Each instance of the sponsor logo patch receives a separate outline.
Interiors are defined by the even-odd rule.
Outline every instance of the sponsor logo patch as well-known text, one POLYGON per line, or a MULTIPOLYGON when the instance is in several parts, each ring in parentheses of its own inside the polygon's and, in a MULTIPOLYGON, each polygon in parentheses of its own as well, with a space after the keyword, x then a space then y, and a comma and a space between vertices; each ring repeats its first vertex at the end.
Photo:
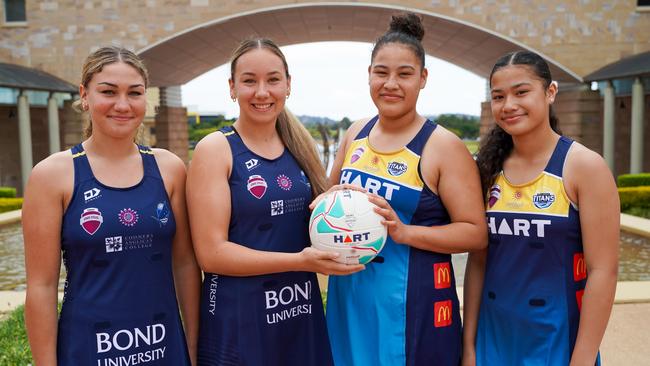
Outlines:
POLYGON ((90 235, 94 235, 98 230, 103 222, 103 218, 101 212, 96 208, 86 208, 82 213, 80 219, 80 224, 83 229, 90 235))
POLYGON ((156 216, 152 216, 152 218, 159 222, 159 223, 161 227, 167 224, 169 217, 170 211, 165 202, 161 202, 157 204, 156 209, 156 216))
POLYGON ((283 190, 287 191, 291 190, 292 186, 292 182, 290 178, 283 174, 281 174, 276 177, 276 181, 279 187, 283 190))
POLYGON ((138 221, 139 217, 138 213, 134 210, 130 208, 125 208, 119 211, 118 217, 119 221, 124 225, 129 227, 133 227, 138 221))
POLYGON ((489 208, 492 208, 496 203, 499 200, 501 192, 501 188, 497 183, 490 188, 489 194, 488 203, 489 208))
POLYGON ((352 164, 359 160, 362 156, 365 151, 363 147, 357 147, 359 148, 355 149, 350 158, 350 164, 352 164))
POLYGON ((573 260, 573 269, 574 281, 579 281, 583 280, 587 278, 587 271, 583 253, 575 253, 573 260))
POLYGON ((96 199, 99 198, 101 191, 101 190, 97 188, 93 188, 84 192, 84 203, 88 203, 88 202, 96 199))
POLYGON ((533 203, 537 208, 541 209, 545 209, 551 206, 555 200, 555 196, 553 193, 549 192, 539 192, 533 195, 533 203))
POLYGON ((576 296, 577 304, 579 311, 581 311, 582 301, 583 296, 584 294, 584 290, 580 290, 576 292, 576 296))
POLYGON ((434 302, 434 327, 444 327, 448 326, 452 324, 452 300, 448 300, 444 301, 434 302))
POLYGON ((106 237, 105 240, 105 245, 106 251, 107 253, 114 252, 122 251, 123 249, 123 245, 122 236, 116 236, 114 237, 106 237))
POLYGON ((259 162, 258 159, 251 159, 247 161, 246 160, 245 165, 246 167, 248 171, 249 171, 259 166, 259 162))
POLYGON ((284 204, 283 200, 275 200, 277 201, 272 201, 270 202, 271 208, 271 216, 276 216, 284 214, 284 204))
POLYGON ((405 163, 407 162, 399 161, 392 161, 388 163, 387 167, 387 171, 390 175, 395 176, 400 176, 406 172, 409 166, 405 163))
POLYGON ((307 187, 311 188, 311 185, 308 179, 308 178, 304 172, 304 171, 301 170, 300 173, 301 173, 301 177, 300 178, 302 183, 306 185, 307 187))
POLYGON ((435 289, 442 289, 451 287, 451 280, 450 265, 448 261, 443 263, 435 263, 433 267, 434 273, 434 285, 435 289))
POLYGON ((248 178, 247 185, 247 189, 255 198, 260 199, 263 197, 266 192, 267 188, 267 184, 263 177, 259 175, 252 175, 248 178))

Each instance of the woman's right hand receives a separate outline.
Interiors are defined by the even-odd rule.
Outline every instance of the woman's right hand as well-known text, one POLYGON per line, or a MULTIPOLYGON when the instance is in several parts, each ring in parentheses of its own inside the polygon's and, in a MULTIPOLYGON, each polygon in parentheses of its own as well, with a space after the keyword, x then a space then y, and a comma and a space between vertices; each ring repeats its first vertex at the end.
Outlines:
POLYGON ((340 253, 322 251, 311 247, 307 247, 297 254, 300 256, 301 270, 320 273, 327 275, 347 275, 358 272, 365 269, 365 265, 359 264, 345 264, 336 262, 334 259, 338 257, 340 253))
POLYGON ((367 192, 367 190, 361 187, 355 185, 349 184, 337 184, 339 185, 334 185, 331 187, 326 191, 317 196, 309 205, 309 210, 313 210, 318 203, 322 200, 324 196, 334 191, 340 190, 344 190, 346 189, 359 191, 365 193, 367 192))

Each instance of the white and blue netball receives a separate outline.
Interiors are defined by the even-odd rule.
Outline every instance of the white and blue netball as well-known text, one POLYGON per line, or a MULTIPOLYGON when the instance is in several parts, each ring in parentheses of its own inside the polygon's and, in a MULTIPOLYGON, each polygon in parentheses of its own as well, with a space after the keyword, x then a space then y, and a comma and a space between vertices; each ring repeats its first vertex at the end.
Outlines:
POLYGON ((386 241, 387 235, 387 228, 380 222, 384 219, 374 211, 375 205, 370 202, 366 194, 355 190, 338 190, 327 194, 315 207, 309 220, 309 231, 312 247, 320 250, 340 253, 337 262, 348 264, 366 264, 376 257, 382 249, 386 241))

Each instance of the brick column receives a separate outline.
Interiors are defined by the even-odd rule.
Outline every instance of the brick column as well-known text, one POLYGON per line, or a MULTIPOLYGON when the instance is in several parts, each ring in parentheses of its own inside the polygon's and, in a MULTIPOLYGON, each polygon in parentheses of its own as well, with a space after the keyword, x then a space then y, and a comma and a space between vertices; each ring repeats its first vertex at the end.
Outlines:
POLYGON ((79 143, 83 140, 83 127, 84 129, 83 116, 81 113, 74 110, 72 106, 73 100, 64 101, 61 124, 60 124, 62 139, 62 150, 68 149, 79 143))
POLYGON ((157 146, 168 150, 179 156, 184 162, 189 163, 189 141, 187 119, 187 108, 181 107, 159 106, 155 119, 155 126, 157 146))

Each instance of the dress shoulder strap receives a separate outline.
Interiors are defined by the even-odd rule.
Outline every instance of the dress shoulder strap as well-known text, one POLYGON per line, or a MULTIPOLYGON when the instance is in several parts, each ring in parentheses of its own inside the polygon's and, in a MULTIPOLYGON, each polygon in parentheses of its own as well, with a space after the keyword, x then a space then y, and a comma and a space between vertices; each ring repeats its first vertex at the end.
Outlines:
POLYGON ((94 177, 93 173, 91 168, 85 151, 81 143, 79 143, 71 148, 71 153, 73 158, 74 170, 74 184, 75 186, 94 177))
POLYGON ((378 115, 368 121, 358 134, 356 136, 353 140, 359 140, 364 138, 368 136, 370 132, 378 120, 378 115))
POLYGON ((555 148, 544 171, 553 175, 560 177, 562 177, 563 169, 566 157, 573 141, 573 140, 569 138, 564 136, 560 136, 555 148))

